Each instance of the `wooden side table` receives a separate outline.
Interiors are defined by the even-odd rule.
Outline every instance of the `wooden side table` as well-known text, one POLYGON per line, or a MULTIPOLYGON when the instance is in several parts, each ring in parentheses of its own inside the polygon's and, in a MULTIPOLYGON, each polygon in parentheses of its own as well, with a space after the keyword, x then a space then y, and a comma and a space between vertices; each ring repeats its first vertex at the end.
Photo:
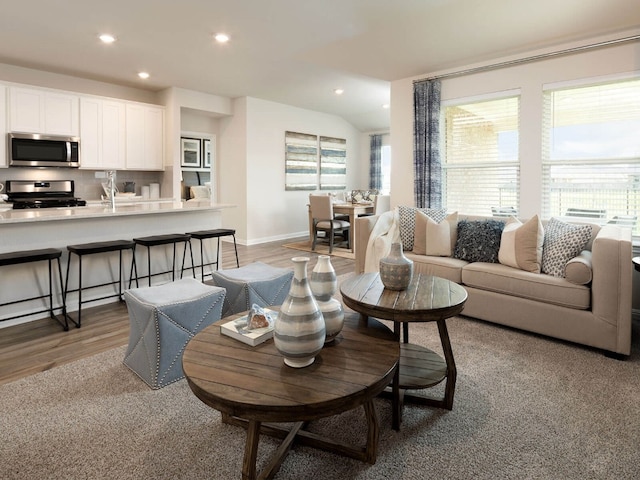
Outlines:
POLYGON ((405 400, 420 404, 452 410, 457 372, 446 324, 446 319, 456 315, 462 311, 467 298, 467 291, 458 284, 442 278, 415 273, 407 290, 395 291, 385 289, 377 273, 365 273, 348 279, 340 285, 344 304, 365 317, 374 317, 394 321, 394 330, 399 340, 401 325, 405 325, 402 345, 398 377, 398 390, 393 389, 393 428, 398 430, 402 419, 402 408, 405 400), (437 324, 445 360, 434 351, 421 346, 409 343, 408 322, 430 322, 434 320, 437 324), (427 398, 410 394, 406 390, 424 389, 434 386, 446 379, 445 395, 442 399, 427 398))

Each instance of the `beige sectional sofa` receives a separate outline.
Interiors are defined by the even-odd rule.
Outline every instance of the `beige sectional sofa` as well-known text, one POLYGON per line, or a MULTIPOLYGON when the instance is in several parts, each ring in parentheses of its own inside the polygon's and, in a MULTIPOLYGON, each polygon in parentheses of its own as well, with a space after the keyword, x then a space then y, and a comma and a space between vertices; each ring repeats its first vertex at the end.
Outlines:
MULTIPOLYGON (((446 278, 464 286, 468 293, 463 315, 601 349, 610 356, 621 358, 630 354, 632 297, 632 249, 630 229, 609 225, 593 225, 591 239, 587 245, 579 266, 582 270, 590 268, 591 281, 574 283, 564 278, 526 271, 499 263, 469 262, 452 257, 419 255, 409 251, 404 254, 414 262, 414 271, 446 278)), ((358 217, 356 227, 356 273, 364 272, 366 264, 371 271, 371 259, 365 260, 372 232, 380 216, 358 217)), ((458 221, 489 219, 485 217, 459 215, 458 221)))

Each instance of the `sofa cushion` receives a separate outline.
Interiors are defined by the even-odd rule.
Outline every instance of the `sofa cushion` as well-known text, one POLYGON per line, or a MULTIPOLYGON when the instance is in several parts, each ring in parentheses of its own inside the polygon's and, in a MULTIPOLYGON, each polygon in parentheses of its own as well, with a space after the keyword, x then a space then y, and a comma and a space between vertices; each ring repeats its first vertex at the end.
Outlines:
POLYGON ((436 222, 424 213, 420 211, 416 211, 415 219, 416 223, 414 238, 414 243, 413 252, 417 254, 436 256, 452 256, 456 241, 458 216, 457 212, 450 214, 441 222, 436 222))
MULTIPOLYGON (((591 291, 588 287, 571 283, 565 279, 553 276, 528 272, 501 264, 471 263, 462 268, 462 283, 467 286, 482 290, 511 295, 536 301, 543 302, 576 309, 590 309, 591 291)), ((518 312, 513 312, 515 316, 518 312)))
POLYGON ((413 261, 414 273, 421 273, 441 277, 461 285, 462 281, 462 269, 468 262, 450 257, 445 257, 418 255, 412 252, 405 252, 405 256, 413 261))
POLYGON ((592 279, 592 252, 588 250, 583 250, 578 256, 568 261, 565 267, 565 277, 567 281, 579 285, 586 285, 590 283, 592 279))
POLYGON ((504 226, 504 222, 490 219, 488 220, 472 221, 462 220, 458 222, 457 231, 457 239, 453 257, 471 262, 480 262, 497 263, 501 237, 504 226))
POLYGON ((414 239, 416 211, 421 211, 438 223, 442 221, 446 216, 446 212, 444 209, 420 208, 405 206, 398 206, 400 231, 400 236, 404 251, 412 251, 414 246, 414 239))
POLYGON ((507 222, 502 233, 498 258, 500 263, 529 272, 540 273, 541 269, 542 252, 544 239, 544 230, 538 215, 536 215, 524 223, 512 217, 507 222))
POLYGON ((566 263, 571 259, 577 256, 585 247, 591 238, 592 228, 590 225, 579 225, 566 223, 552 217, 548 222, 545 228, 542 261, 542 272, 551 275, 558 277, 564 277, 566 263))

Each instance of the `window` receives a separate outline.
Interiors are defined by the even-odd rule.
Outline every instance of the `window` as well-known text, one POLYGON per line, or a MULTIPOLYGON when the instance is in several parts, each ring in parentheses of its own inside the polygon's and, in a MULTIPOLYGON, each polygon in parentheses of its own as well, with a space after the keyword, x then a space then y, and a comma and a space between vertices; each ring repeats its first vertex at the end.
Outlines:
POLYGON ((546 90, 544 94, 543 135, 543 217, 563 216, 579 210, 584 215, 598 219, 602 223, 615 223, 632 226, 637 233, 637 218, 640 211, 640 79, 633 79, 612 83, 546 90))
POLYGON ((487 215, 503 211, 518 212, 519 184, 519 96, 511 96, 502 98, 462 104, 444 106, 444 127, 443 192, 444 206, 450 211, 458 211, 467 214, 487 215))

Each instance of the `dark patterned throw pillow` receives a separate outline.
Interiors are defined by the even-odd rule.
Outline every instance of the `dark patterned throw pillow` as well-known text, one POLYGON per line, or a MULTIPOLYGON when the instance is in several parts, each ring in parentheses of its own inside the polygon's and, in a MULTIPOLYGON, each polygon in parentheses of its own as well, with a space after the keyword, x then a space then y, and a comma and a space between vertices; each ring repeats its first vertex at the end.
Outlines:
POLYGON ((498 263, 498 256, 501 238, 505 223, 503 221, 489 219, 491 220, 480 220, 474 221, 462 220, 458 222, 457 231, 457 239, 453 257, 471 262, 477 262, 498 263))
POLYGON ((413 251, 415 228, 415 220, 416 210, 422 211, 433 220, 437 223, 442 222, 446 216, 446 210, 442 209, 426 208, 421 208, 406 206, 398 206, 400 229, 400 235, 403 248, 403 251, 413 251))

